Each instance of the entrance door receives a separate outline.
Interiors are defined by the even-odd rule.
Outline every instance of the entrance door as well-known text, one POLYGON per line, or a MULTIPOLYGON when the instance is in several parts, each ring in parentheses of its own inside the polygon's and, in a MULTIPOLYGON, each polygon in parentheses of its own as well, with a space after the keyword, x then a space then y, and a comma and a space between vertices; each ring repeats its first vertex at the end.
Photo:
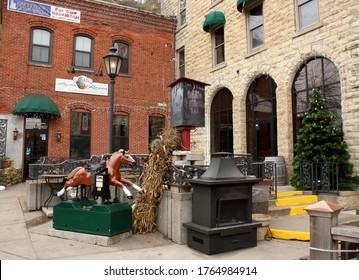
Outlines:
POLYGON ((47 120, 43 119, 31 118, 26 118, 25 129, 25 137, 24 170, 24 175, 25 179, 29 177, 29 164, 35 163, 40 157, 48 155, 48 125, 47 120))
POLYGON ((256 78, 251 85, 247 95, 246 105, 247 121, 247 152, 252 154, 253 160, 258 161, 262 161, 268 156, 277 156, 277 127, 276 104, 276 85, 273 79, 267 76, 261 76, 256 78))

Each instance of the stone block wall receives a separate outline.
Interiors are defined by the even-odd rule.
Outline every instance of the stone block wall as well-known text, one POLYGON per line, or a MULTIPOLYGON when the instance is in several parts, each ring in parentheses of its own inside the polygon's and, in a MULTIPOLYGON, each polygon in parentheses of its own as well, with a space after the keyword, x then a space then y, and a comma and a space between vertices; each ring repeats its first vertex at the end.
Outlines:
POLYGON ((356 136, 359 129, 359 125, 357 121, 359 108, 359 73, 357 65, 359 44, 359 25, 358 21, 359 5, 357 0, 319 1, 320 22, 300 32, 296 32, 296 23, 294 1, 290 0, 281 1, 273 0, 263 0, 264 29, 265 45, 254 52, 249 52, 247 46, 247 28, 246 15, 237 11, 235 1, 207 1, 187 0, 187 24, 176 31, 176 50, 185 47, 185 76, 210 84, 206 89, 205 98, 205 113, 206 127, 198 129, 192 133, 191 138, 196 144, 191 147, 192 152, 205 155, 208 163, 210 158, 210 113, 211 103, 216 93, 222 88, 227 88, 233 93, 233 119, 234 153, 246 153, 246 109, 245 104, 247 92, 252 81, 259 75, 270 75, 277 84, 276 94, 277 106, 277 128, 278 154, 285 157, 289 176, 292 170, 291 164, 293 152, 292 98, 291 94, 292 84, 298 70, 308 59, 322 56, 332 61, 339 71, 341 82, 343 128, 356 173, 359 173, 359 143, 356 136), (225 45, 225 65, 216 68, 212 66, 211 35, 202 29, 205 16, 212 11, 222 11, 227 19, 224 27, 225 45))

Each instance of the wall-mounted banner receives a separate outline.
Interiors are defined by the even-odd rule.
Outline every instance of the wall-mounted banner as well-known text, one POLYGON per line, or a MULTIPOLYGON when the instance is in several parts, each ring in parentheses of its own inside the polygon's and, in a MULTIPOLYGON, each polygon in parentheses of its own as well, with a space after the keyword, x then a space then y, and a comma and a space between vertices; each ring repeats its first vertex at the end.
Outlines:
POLYGON ((108 84, 98 83, 94 83, 92 79, 85 76, 77 76, 79 77, 75 77, 71 80, 67 79, 56 78, 55 91, 66 92, 86 94, 95 95, 107 96, 108 94, 108 84))
POLYGON ((55 6, 39 3, 33 1, 17 0, 8 0, 8 10, 18 12, 49 18, 57 20, 67 21, 76 23, 80 23, 80 18, 81 12, 79 11, 55 6))

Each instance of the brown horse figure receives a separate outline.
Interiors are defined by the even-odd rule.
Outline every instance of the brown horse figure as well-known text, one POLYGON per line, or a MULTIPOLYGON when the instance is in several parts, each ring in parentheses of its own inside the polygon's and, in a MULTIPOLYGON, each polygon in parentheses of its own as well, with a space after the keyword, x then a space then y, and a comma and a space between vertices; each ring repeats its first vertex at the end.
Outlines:
MULTIPOLYGON (((108 170, 109 178, 109 183, 114 186, 121 187, 125 193, 128 199, 133 199, 131 192, 127 189, 126 185, 130 186, 136 189, 140 194, 144 193, 141 187, 138 186, 132 182, 122 177, 119 170, 122 164, 130 164, 135 162, 135 161, 130 154, 122 149, 118 151, 113 153, 110 158, 106 160, 106 166, 108 170)), ((57 193, 57 196, 62 196, 66 192, 69 187, 77 187, 81 185, 85 185, 87 190, 91 185, 91 180, 90 173, 86 171, 84 167, 78 167, 73 170, 69 174, 63 188, 57 193)))

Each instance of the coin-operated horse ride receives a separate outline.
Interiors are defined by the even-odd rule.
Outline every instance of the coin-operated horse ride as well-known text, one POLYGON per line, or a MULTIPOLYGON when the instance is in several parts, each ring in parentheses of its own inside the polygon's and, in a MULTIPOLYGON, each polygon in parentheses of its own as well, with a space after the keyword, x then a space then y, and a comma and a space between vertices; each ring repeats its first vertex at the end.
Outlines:
POLYGON ((72 188, 80 188, 80 199, 66 200, 53 207, 53 226, 55 229, 79 232, 98 235, 111 236, 130 231, 132 227, 132 208, 128 202, 119 202, 116 200, 110 203, 110 193, 109 186, 111 185, 122 188, 129 200, 134 198, 126 186, 130 186, 137 190, 139 194, 143 194, 143 189, 132 182, 122 177, 119 170, 122 164, 130 164, 135 162, 133 158, 125 151, 121 149, 113 154, 103 162, 95 166, 91 166, 91 171, 87 171, 84 167, 77 167, 69 174, 64 185, 63 189, 58 192, 58 196, 66 196, 66 192, 72 188), (93 198, 87 198, 91 189, 93 198))

